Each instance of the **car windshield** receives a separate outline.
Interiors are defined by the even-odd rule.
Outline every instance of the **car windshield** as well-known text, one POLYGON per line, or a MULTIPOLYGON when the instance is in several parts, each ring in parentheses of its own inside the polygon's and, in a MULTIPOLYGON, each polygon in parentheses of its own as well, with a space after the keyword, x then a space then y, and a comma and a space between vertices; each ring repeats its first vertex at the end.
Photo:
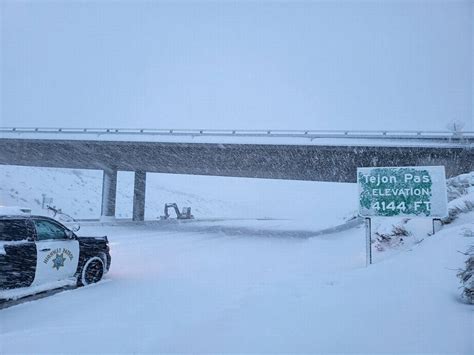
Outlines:
POLYGON ((66 239, 67 237, 65 231, 65 229, 54 223, 50 221, 46 220, 34 220, 35 225, 37 234, 37 240, 60 239, 66 239))

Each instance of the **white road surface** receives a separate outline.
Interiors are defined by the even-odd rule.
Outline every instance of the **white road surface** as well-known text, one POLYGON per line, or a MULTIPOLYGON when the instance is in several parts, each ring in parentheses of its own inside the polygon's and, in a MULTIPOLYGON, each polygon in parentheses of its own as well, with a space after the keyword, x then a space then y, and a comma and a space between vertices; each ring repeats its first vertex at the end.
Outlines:
POLYGON ((112 268, 106 279, 96 285, 62 292, 52 296, 0 310, 0 353, 22 353, 185 352, 400 352, 473 353, 473 308, 458 301, 458 281, 453 270, 461 265, 464 259, 457 251, 466 247, 469 238, 461 236, 463 226, 472 222, 472 212, 465 219, 417 245, 412 249, 386 259, 376 254, 376 263, 369 268, 365 268, 364 230, 362 226, 338 233, 307 238, 300 237, 293 232, 299 229, 297 224, 287 233, 289 222, 278 228, 279 221, 248 221, 189 223, 185 226, 171 223, 161 229, 157 223, 138 226, 91 226, 82 228, 82 234, 108 235, 111 242, 112 268), (234 233, 240 225, 242 233, 234 233))

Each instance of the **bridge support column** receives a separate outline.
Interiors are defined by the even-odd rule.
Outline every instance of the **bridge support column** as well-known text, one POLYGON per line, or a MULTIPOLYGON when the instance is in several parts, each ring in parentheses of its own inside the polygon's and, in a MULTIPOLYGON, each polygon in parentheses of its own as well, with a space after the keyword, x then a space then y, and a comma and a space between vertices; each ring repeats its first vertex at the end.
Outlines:
POLYGON ((111 219, 115 218, 116 196, 117 176, 117 170, 104 170, 103 173, 102 199, 101 216, 101 220, 111 219))
POLYGON ((145 212, 145 202, 146 180, 146 171, 135 171, 134 182, 133 210, 133 221, 143 221, 145 212))

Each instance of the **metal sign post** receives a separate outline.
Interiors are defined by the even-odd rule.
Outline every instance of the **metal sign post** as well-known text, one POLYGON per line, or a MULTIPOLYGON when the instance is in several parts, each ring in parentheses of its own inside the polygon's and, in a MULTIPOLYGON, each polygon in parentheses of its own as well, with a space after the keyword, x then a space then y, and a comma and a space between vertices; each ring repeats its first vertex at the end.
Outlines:
POLYGON ((365 218, 366 234, 366 266, 369 266, 371 263, 372 265, 372 255, 371 236, 371 219, 369 218, 365 218))

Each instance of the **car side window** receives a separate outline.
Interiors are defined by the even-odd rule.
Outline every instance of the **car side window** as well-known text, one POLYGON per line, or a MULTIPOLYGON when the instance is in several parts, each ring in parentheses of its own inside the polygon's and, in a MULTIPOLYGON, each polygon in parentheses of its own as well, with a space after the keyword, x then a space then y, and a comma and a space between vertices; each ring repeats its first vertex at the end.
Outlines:
POLYGON ((19 241, 26 240, 29 236, 25 220, 0 220, 0 241, 19 241))
POLYGON ((37 240, 39 241, 43 240, 60 239, 67 239, 67 237, 64 228, 56 224, 46 220, 34 220, 35 228, 36 226, 37 240))

